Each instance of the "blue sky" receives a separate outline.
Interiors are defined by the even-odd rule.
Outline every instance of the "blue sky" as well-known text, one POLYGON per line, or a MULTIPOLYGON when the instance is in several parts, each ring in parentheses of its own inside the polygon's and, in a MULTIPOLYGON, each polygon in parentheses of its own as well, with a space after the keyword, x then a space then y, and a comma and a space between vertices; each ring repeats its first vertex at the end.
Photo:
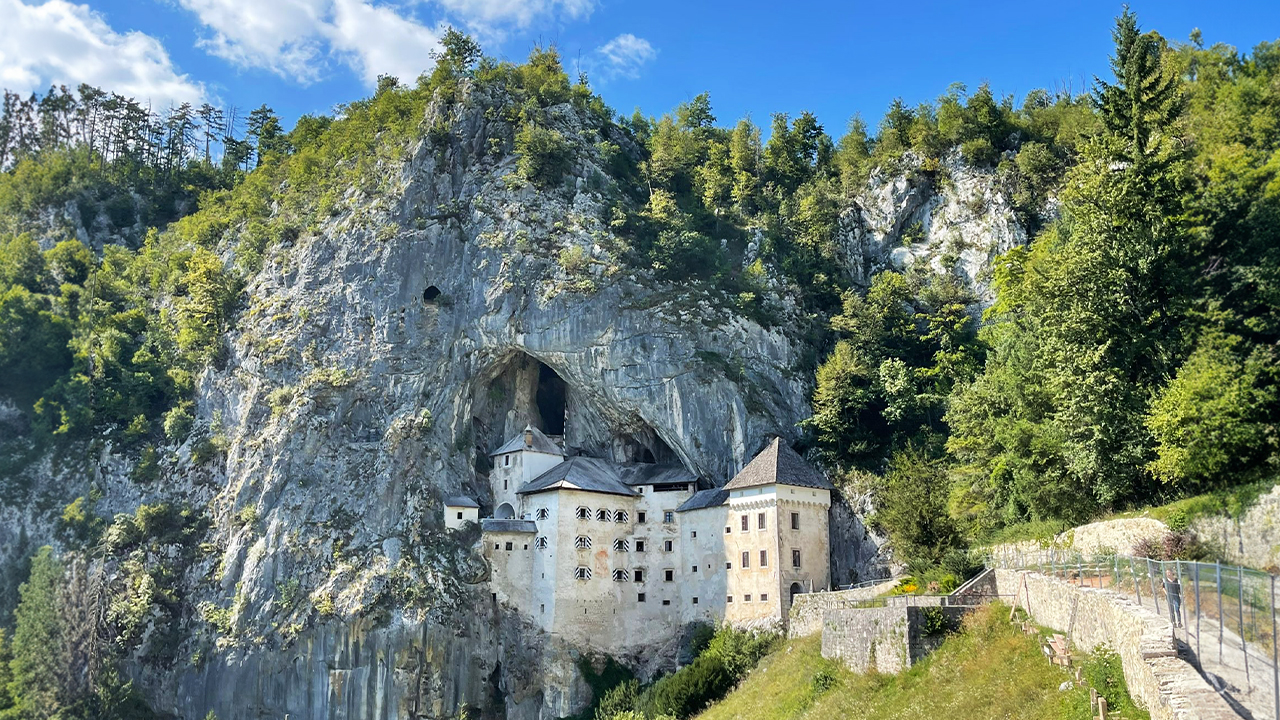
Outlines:
MULTIPOLYGON (((628 114, 636 107, 656 116, 706 90, 722 125, 748 114, 765 127, 772 112, 812 111, 837 136, 855 112, 874 124, 895 96, 912 104, 938 96, 954 81, 973 87, 987 80, 998 94, 1022 95, 1033 87, 1084 87, 1094 74, 1106 73, 1112 21, 1122 8, 1119 2, 750 2, 575 0, 92 0, 86 7, 61 0, 0 0, 0 49, 0 85, 22 91, 59 83, 89 82, 164 105, 175 100, 207 100, 248 110, 266 102, 290 124, 301 113, 329 112, 335 104, 365 96, 379 72, 410 76, 430 65, 430 52, 446 23, 473 32, 491 55, 519 61, 536 42, 556 44, 571 67, 581 64, 611 107, 628 114)), ((1131 3, 1143 26, 1180 41, 1199 26, 1207 43, 1222 42, 1246 50, 1261 41, 1280 39, 1280 1, 1198 2, 1140 0, 1131 3)))

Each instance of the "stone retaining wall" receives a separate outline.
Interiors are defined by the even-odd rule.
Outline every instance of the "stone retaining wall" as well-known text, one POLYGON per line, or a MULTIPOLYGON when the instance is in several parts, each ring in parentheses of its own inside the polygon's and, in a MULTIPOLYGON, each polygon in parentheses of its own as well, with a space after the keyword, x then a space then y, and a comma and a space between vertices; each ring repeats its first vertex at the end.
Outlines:
POLYGON ((888 580, 883 583, 873 586, 842 591, 811 593, 802 594, 795 597, 790 610, 788 628, 788 637, 802 637, 822 631, 824 614, 829 610, 844 607, 848 602, 868 600, 886 592, 897 584, 897 580, 888 580))
POLYGON ((842 660, 853 672, 865 672, 874 669, 883 673, 897 673, 903 671, 936 649, 946 637, 943 633, 925 635, 926 613, 941 613, 950 628, 958 627, 961 617, 975 609, 970 607, 881 607, 869 608, 833 609, 825 613, 822 629, 822 655, 827 658, 842 660))
POLYGON ((1017 596, 1017 604, 1026 609, 1036 623, 1064 632, 1069 631, 1073 645, 1089 652, 1105 642, 1119 654, 1131 696, 1149 712, 1153 720, 1225 720, 1239 717, 1191 665, 1180 659, 1173 648, 1169 621, 1125 596, 1106 590, 1079 587, 1070 583, 1034 572, 999 569, 995 571, 998 590, 1002 596, 1017 596))

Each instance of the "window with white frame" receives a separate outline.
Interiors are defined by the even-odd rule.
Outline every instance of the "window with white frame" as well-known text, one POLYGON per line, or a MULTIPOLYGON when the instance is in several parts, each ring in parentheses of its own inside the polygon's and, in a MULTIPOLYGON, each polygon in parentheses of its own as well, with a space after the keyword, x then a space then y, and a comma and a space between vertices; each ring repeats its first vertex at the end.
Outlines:
POLYGON ((546 549, 549 543, 547 537, 543 536, 540 536, 535 539, 535 549, 546 549))
POLYGON ((592 541, 590 537, 586 536, 577 536, 575 540, 575 547, 580 550, 592 549, 592 541))
POLYGON ((768 567, 768 550, 759 550, 759 566, 763 568, 764 567, 768 567))
POLYGON ((674 511, 670 510, 663 510, 663 523, 674 523, 674 511))
POLYGON ((636 541, 635 546, 636 552, 645 552, 646 547, 645 546, 645 540, 640 539, 636 541))
POLYGON ((621 552, 630 552, 630 542, 624 538, 614 539, 613 546, 613 550, 621 552))
POLYGON ((612 514, 610 510, 603 508, 597 510, 596 515, 596 520, 599 521, 608 522, 612 520, 612 514))
POLYGON ((536 512, 536 520, 544 520, 548 519, 549 515, 549 510, 546 508, 538 508, 536 512))
POLYGON ((630 576, 627 570, 623 569, 615 569, 612 574, 613 580, 616 582, 627 582, 630 580, 630 576))
POLYGON ((576 515, 577 519, 586 520, 590 519, 591 515, 591 512, 589 508, 584 506, 579 506, 576 510, 576 515))
POLYGON ((614 517, 615 522, 620 523, 625 523, 629 521, 629 515, 627 511, 623 509, 615 510, 614 517))
POLYGON ((575 569, 575 579, 584 581, 591 579, 592 573, 590 568, 585 566, 580 566, 575 569))

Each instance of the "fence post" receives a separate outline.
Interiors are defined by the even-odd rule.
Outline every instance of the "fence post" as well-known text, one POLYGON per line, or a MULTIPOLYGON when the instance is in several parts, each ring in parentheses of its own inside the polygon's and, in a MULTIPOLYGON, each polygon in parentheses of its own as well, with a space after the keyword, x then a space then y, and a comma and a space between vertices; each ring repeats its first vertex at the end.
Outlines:
POLYGON ((1276 575, 1270 575, 1270 595, 1271 599, 1270 606, 1272 623, 1273 697, 1275 704, 1275 717, 1280 720, 1280 664, 1277 649, 1276 591, 1276 575))
POLYGON ((1247 687, 1251 690, 1251 680, 1248 667, 1247 645, 1247 641, 1245 637, 1243 607, 1244 582, 1243 567, 1237 565, 1238 575, 1238 613, 1242 653, 1244 657, 1244 665, 1247 687))
POLYGON ((1199 561, 1192 565, 1194 576, 1193 582, 1195 589, 1196 613, 1196 650, 1197 664, 1201 664, 1201 644, 1200 640, 1201 630, 1201 612, 1200 601, 1199 578, 1199 561))
POLYGON ((1160 607, 1157 593, 1151 571, 1151 559, 1147 557, 1147 571, 1151 594, 1155 607, 1156 615, 1160 614, 1160 607))
POLYGON ((1221 665, 1223 658, 1223 630, 1225 622, 1222 605, 1222 593, 1221 566, 1220 561, 1215 561, 1215 574, 1216 572, 1215 586, 1217 594, 1217 616, 1219 632, 1219 662, 1221 665))
POLYGON ((1135 594, 1138 602, 1140 606, 1142 603, 1140 592, 1140 584, 1137 579, 1132 557, 1130 557, 1129 561, 1131 572, 1131 576, 1134 581, 1135 594))

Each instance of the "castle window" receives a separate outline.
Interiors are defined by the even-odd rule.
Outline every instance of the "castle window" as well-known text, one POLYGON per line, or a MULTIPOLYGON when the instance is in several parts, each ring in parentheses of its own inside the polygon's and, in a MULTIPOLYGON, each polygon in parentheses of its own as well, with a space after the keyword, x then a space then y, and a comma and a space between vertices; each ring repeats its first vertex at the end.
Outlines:
POLYGON ((664 582, 674 582, 674 569, 664 569, 664 582))
POLYGON ((579 506, 576 511, 576 515, 577 519, 584 520, 589 520, 591 516, 591 512, 590 509, 584 506, 579 506))
POLYGON ((725 566, 726 570, 732 569, 732 565, 730 561, 726 561, 725 566))
POLYGON ((504 478, 504 490, 507 490, 509 487, 509 478, 504 478))
POLYGON ((509 466, 511 457, 509 454, 504 456, 504 466, 509 466))
POLYGON ((760 531, 766 529, 767 524, 766 517, 766 513, 760 512, 757 516, 757 527, 760 531))
POLYGON ((791 530, 800 530, 800 514, 796 512, 791 512, 791 530))
POLYGON ((630 544, 628 540, 619 538, 613 542, 613 550, 621 552, 630 552, 630 544))
POLYGON ((646 523, 646 512, 640 510, 637 514, 637 523, 646 523))
POLYGON ((696 606, 699 602, 699 598, 697 597, 693 597, 692 600, 692 604, 696 606))
POLYGON ((548 539, 544 536, 540 536, 535 539, 535 549, 546 549, 548 546, 548 539))
POLYGON ((744 596, 744 602, 751 602, 752 600, 752 596, 751 594, 747 594, 745 595, 744 596))
POLYGON ((744 514, 740 516, 740 521, 741 531, 745 532, 749 530, 749 517, 744 514))
POLYGON ((456 513, 457 519, 460 520, 463 518, 463 513, 460 511, 456 513))
POLYGON ((575 540, 575 547, 580 550, 591 549, 592 543, 590 537, 584 536, 577 536, 575 540))
POLYGON ((592 573, 590 568, 585 566, 580 566, 575 569, 575 579, 583 581, 591 579, 592 573))
POLYGON ((636 552, 645 552, 645 540, 636 540, 635 547, 636 552))
POLYGON ((731 532, 731 527, 729 526, 725 526, 725 534, 730 534, 731 532))
POLYGON ((622 569, 615 569, 612 574, 613 580, 616 582, 627 582, 629 579, 629 574, 626 570, 622 569))
POLYGON ((750 551, 743 551, 742 554, 741 568, 746 569, 750 567, 749 563, 750 561, 750 551))
POLYGON ((504 549, 507 551, 511 551, 513 548, 513 543, 511 542, 506 542, 505 545, 504 549))
POLYGON ((733 601, 733 596, 729 595, 731 596, 727 596, 726 602, 728 603, 732 603, 733 601))
POLYGON ((638 593, 637 596, 637 601, 640 602, 645 602, 646 600, 646 594, 644 593, 638 593))
POLYGON ((696 538, 697 536, 697 532, 695 531, 691 531, 690 536, 692 538, 696 538))
POLYGON ((546 508, 538 508, 536 512, 536 520, 544 520, 548 519, 549 515, 549 510, 546 508))
POLYGON ((664 551, 669 552, 673 551, 673 540, 664 540, 664 551))
POLYGON ((663 513, 663 523, 674 523, 674 511, 669 510, 665 510, 663 513))
POLYGON ((698 567, 697 565, 693 565, 692 567, 691 565, 691 572, 695 573, 698 571, 698 567))
POLYGON ((644 578, 644 571, 641 569, 636 569, 633 576, 634 578, 634 582, 643 582, 644 578))
POLYGON ((612 520, 612 516, 611 512, 607 509, 597 509, 596 520, 599 521, 608 522, 612 520))
POLYGON ((618 509, 614 514, 614 518, 615 522, 620 523, 625 523, 629 521, 629 514, 624 510, 618 509))
POLYGON ((760 596, 760 601, 763 602, 767 602, 768 600, 768 594, 763 592, 760 596))
POLYGON ((668 606, 672 603, 669 599, 664 599, 662 602, 663 607, 664 606, 668 606))
POLYGON ((793 568, 801 568, 801 551, 798 549, 792 549, 792 564, 793 568))
POLYGON ((767 550, 759 550, 759 566, 763 568, 764 567, 768 567, 768 555, 767 550))

